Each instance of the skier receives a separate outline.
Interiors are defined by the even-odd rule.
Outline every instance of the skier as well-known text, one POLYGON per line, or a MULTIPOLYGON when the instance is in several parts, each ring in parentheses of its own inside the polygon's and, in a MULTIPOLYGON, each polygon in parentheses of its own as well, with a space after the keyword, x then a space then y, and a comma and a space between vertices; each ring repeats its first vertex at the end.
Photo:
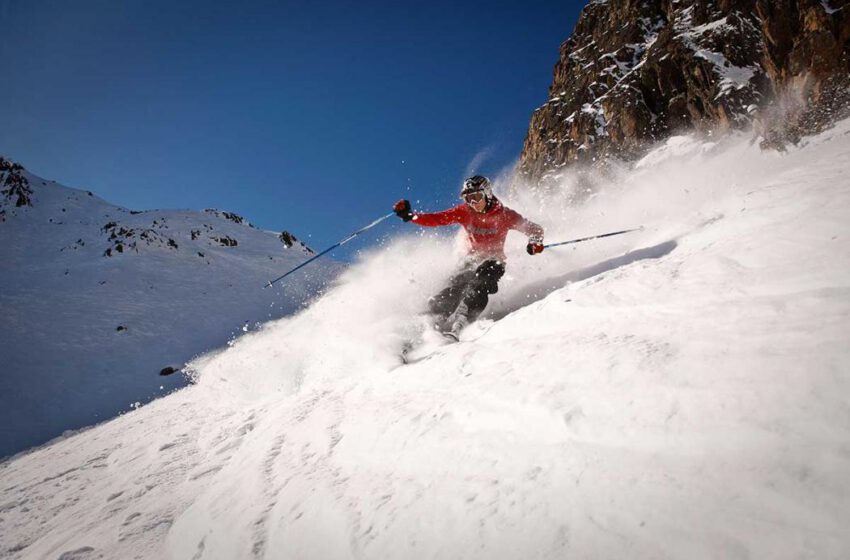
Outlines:
POLYGON ((457 340, 461 331, 481 314, 488 302, 488 295, 498 291, 498 282, 505 272, 504 244, 509 229, 514 229, 528 235, 527 251, 531 256, 543 251, 543 228, 503 205, 493 194, 489 179, 479 174, 464 180, 460 195, 464 203, 447 210, 433 213, 414 213, 408 200, 400 200, 393 207, 396 214, 405 222, 412 222, 424 227, 434 227, 455 224, 461 224, 466 231, 470 246, 469 252, 458 271, 453 275, 445 289, 429 299, 429 310, 437 319, 435 327, 448 337, 457 340))

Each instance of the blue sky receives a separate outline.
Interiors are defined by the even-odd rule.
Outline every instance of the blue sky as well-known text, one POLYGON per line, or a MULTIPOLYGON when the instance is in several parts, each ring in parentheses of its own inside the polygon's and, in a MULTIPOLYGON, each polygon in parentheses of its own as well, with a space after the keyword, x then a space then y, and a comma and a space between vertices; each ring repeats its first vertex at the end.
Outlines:
POLYGON ((571 32, 584 1, 283 2, 210 2, 0 0, 0 53, 4 79, 0 89, 0 152, 40 175, 71 186, 92 190, 111 202, 135 209, 216 207, 240 213, 263 229, 288 229, 319 250, 385 212, 402 196, 420 201, 419 208, 435 210, 455 203, 458 185, 475 154, 488 154, 476 171, 494 175, 518 156, 532 111, 545 101, 559 46, 571 32))

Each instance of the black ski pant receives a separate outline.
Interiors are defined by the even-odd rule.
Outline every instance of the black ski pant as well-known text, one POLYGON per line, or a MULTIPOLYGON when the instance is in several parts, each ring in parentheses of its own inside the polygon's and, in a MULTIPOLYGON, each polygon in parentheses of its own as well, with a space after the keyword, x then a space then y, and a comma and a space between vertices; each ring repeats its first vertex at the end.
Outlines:
POLYGON ((505 272, 505 264, 501 261, 490 259, 479 264, 469 263, 449 279, 449 285, 429 300, 429 310, 441 321, 445 321, 462 303, 466 305, 467 311, 467 318, 471 324, 478 317, 487 305, 490 294, 495 294, 498 290, 498 282, 505 272))

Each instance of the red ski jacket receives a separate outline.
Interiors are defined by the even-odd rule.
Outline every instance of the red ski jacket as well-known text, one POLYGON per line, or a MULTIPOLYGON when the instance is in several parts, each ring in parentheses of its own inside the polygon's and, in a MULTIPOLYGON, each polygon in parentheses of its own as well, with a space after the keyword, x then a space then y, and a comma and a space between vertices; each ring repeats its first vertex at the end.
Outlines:
POLYGON ((466 202, 444 211, 432 213, 414 213, 412 221, 420 226, 431 227, 459 224, 465 228, 471 247, 471 255, 505 260, 504 245, 508 231, 514 229, 526 234, 530 239, 539 242, 543 239, 544 231, 542 227, 522 217, 519 213, 506 207, 496 199, 484 213, 475 212, 466 202))

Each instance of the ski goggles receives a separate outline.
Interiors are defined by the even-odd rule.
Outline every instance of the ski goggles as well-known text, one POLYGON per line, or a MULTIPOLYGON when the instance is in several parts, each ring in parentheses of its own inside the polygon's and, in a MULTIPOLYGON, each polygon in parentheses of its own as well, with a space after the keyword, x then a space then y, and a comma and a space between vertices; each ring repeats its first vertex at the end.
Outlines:
POLYGON ((480 192, 467 193, 462 196, 463 200, 467 203, 475 203, 479 202, 484 199, 485 196, 484 193, 479 191, 480 192))

